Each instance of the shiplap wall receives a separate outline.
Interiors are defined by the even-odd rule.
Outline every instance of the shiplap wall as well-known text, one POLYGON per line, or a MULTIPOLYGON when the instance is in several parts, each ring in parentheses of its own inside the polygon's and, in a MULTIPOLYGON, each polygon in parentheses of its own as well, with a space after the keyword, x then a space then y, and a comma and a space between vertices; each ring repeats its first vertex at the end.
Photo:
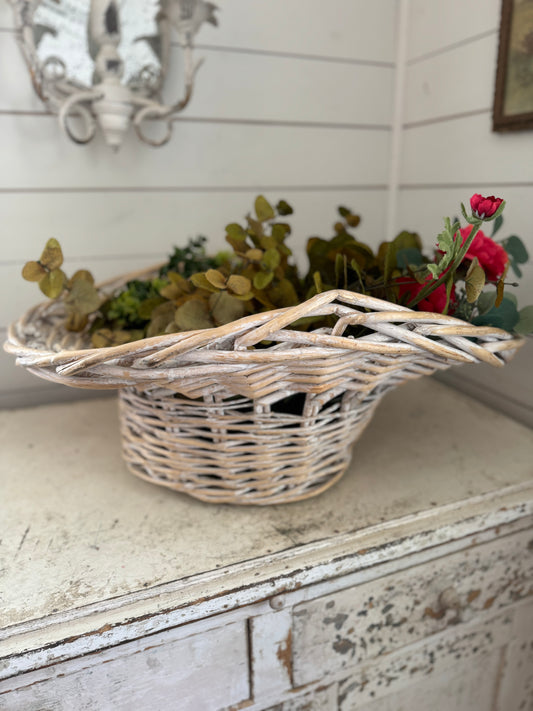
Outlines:
MULTIPOLYGON (((295 207, 293 247, 302 266, 304 241, 312 234, 329 234, 337 204, 345 203, 364 214, 360 235, 376 245, 384 236, 389 171, 395 53, 397 0, 329 0, 219 0, 220 28, 204 27, 198 36, 198 53, 207 59, 198 76, 195 97, 176 125, 172 143, 158 150, 143 145, 131 134, 118 154, 112 154, 100 138, 84 148, 74 145, 58 130, 57 121, 36 98, 14 37, 11 7, 3 0, 0 5, 0 212, 2 219, 0 338, 5 337, 5 326, 40 298, 35 286, 21 281, 20 270, 25 260, 38 256, 47 237, 56 236, 65 251, 67 272, 86 265, 100 280, 162 260, 171 246, 197 234, 207 234, 215 248, 223 245, 224 225, 245 215, 258 191, 275 200, 285 196, 295 207)), ((13 359, 2 352, 0 359, 0 407, 19 406, 85 394, 39 380, 13 365, 13 359)))
MULTIPOLYGON (((500 18, 500 0, 449 0, 445 3, 434 0, 404 0, 408 6, 401 148, 396 221, 398 228, 406 227, 419 231, 427 245, 440 229, 443 215, 459 215, 460 201, 467 203, 471 193, 496 194, 507 200, 504 224, 498 238, 513 234, 521 235, 533 258, 533 219, 530 212, 533 199, 533 133, 527 131, 504 134, 491 132, 491 120, 500 18)), ((533 342, 529 341, 511 364, 500 370, 485 366, 454 367, 443 376, 447 381, 533 425, 533 380, 531 373, 533 342)), ((533 304, 533 261, 525 267, 520 287, 514 291, 521 305, 533 304)))

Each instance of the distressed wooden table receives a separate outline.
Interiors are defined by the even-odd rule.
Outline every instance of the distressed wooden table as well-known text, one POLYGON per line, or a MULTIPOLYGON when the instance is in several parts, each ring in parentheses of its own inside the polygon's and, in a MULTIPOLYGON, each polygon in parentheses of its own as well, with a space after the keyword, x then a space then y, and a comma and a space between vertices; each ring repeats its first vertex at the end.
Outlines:
POLYGON ((0 708, 10 711, 200 710, 237 709, 280 711, 312 710, 421 711, 430 708, 472 711, 533 709, 533 433, 524 427, 427 378, 404 386, 389 395, 355 449, 351 467, 340 483, 314 500, 258 509, 208 505, 138 480, 128 473, 120 458, 116 402, 108 399, 0 413, 2 496, 0 526, 0 708))

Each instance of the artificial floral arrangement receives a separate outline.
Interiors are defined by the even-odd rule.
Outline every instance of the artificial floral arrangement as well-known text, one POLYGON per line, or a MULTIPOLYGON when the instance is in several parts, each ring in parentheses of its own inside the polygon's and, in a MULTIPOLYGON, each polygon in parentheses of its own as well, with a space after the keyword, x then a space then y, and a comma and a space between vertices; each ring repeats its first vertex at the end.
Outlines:
MULTIPOLYGON (((230 323, 248 315, 296 305, 319 293, 338 288, 379 298, 417 310, 451 315, 478 326, 495 326, 521 335, 533 331, 533 305, 519 310, 515 296, 504 289, 509 268, 520 277, 520 266, 528 260, 528 252, 519 237, 512 235, 498 242, 494 238, 502 225, 505 202, 500 198, 475 195, 470 199, 471 215, 460 205, 467 225, 462 228, 458 220, 446 218, 432 255, 425 255, 419 234, 403 231, 393 241, 380 243, 376 253, 353 233, 361 218, 346 207, 338 207, 339 217, 330 240, 312 236, 306 244, 310 267, 305 275, 300 274, 291 259, 292 252, 286 243, 292 229, 285 220, 294 210, 282 199, 273 207, 262 194, 255 199, 254 214, 247 214, 245 226, 233 222, 226 227, 226 240, 233 250, 212 257, 206 253, 204 236, 193 239, 184 247, 176 247, 168 262, 151 278, 131 280, 115 294, 103 295, 95 288, 92 273, 81 269, 68 278, 62 269, 63 253, 57 240, 49 239, 39 260, 28 262, 22 272, 24 279, 37 282, 42 292, 52 299, 63 299, 66 311, 65 328, 70 331, 89 331, 93 347, 114 346, 157 335, 210 328, 230 323), (481 229, 486 223, 494 223, 490 237, 481 229)), ((292 327, 304 330, 328 327, 328 316, 303 318, 292 327)), ((351 329, 351 335, 362 335, 365 329, 351 329)))
POLYGON ((123 458, 134 475, 209 502, 262 505, 294 502, 320 493, 339 480, 350 462, 352 446, 367 425, 383 395, 403 382, 463 363, 485 363, 500 367, 511 359, 533 327, 533 305, 519 309, 506 281, 509 267, 518 275, 528 256, 523 243, 514 235, 497 242, 504 202, 498 198, 473 195, 469 214, 462 205, 466 226, 447 218, 432 255, 425 255, 419 235, 405 231, 374 250, 355 236, 361 218, 342 206, 331 238, 311 237, 307 243, 308 273, 299 274, 286 241, 292 231, 286 219, 293 210, 283 199, 274 207, 260 195, 244 224, 230 223, 225 232, 231 251, 209 256, 202 237, 174 250, 166 265, 135 275, 124 275, 98 289, 90 272, 81 269, 68 278, 62 270, 63 256, 59 242, 49 239, 40 260, 25 264, 23 277, 36 282, 50 300, 34 307, 9 327, 5 348, 24 366, 40 377, 74 387, 118 390, 123 458), (493 226, 491 237, 480 229, 493 226))

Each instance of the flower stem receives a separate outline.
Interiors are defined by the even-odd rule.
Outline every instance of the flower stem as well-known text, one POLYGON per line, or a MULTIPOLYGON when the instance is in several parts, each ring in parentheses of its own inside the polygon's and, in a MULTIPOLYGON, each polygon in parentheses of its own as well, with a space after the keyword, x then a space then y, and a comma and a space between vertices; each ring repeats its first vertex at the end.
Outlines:
MULTIPOLYGON (((455 272, 463 260, 471 244, 482 224, 482 220, 477 220, 473 225, 470 234, 464 244, 460 249, 451 265, 443 272, 437 280, 430 281, 415 297, 408 302, 407 307, 412 308, 425 298, 437 288, 446 281, 448 277, 452 278, 455 272)), ((449 298, 448 297, 446 307, 447 310, 449 298)))

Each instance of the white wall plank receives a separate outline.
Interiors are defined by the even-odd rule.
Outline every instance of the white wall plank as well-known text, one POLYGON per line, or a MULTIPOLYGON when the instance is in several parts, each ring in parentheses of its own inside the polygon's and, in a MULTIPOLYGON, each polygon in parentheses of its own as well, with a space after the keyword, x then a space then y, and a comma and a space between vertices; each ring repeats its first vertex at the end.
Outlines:
POLYGON ((523 133, 497 134, 491 132, 491 116, 487 114, 466 117, 447 122, 421 126, 404 131, 401 182, 405 184, 449 184, 466 183, 474 185, 479 184, 531 183, 533 179, 533 141, 524 139, 523 133))
POLYGON ((389 136, 385 131, 245 125, 205 124, 179 122, 176 126, 174 139, 160 151, 141 144, 133 134, 129 134, 121 151, 114 155, 98 136, 90 147, 72 145, 67 137, 59 133, 55 116, 18 116, 2 115, 0 119, 0 151, 3 163, 0 179, 0 188, 118 186, 122 187, 141 186, 149 187, 214 185, 221 186, 271 185, 384 184, 387 176, 389 136))
POLYGON ((497 35, 494 34, 461 46, 453 51, 439 54, 408 67, 406 84, 404 121, 408 123, 433 119, 483 109, 490 109, 493 101, 497 48, 497 35))
POLYGON ((486 32, 496 31, 499 23, 500 0, 449 0, 445 2, 422 0, 410 0, 410 18, 408 38, 408 59, 416 58, 420 56, 486 32))
MULTIPOLYGON (((219 0, 219 28, 204 24, 196 39, 197 43, 222 46, 230 49, 241 48, 263 51, 285 52, 371 61, 394 62, 395 23, 394 15, 396 0, 374 0, 371 4, 364 0, 331 0, 326 4, 318 0, 266 0, 219 0)), ((0 4, 0 28, 13 28, 12 10, 5 1, 0 4)))
MULTIPOLYGON (((204 118, 273 121, 296 121, 390 125, 391 111, 393 69, 386 67, 335 63, 257 54, 236 54, 214 50, 204 50, 201 54, 207 59, 197 77, 193 102, 183 115, 204 118), (380 86, 380 92, 375 91, 376 85, 380 86)), ((0 33, 0 65, 11 69, 0 77, 0 111, 46 111, 45 105, 38 99, 13 34, 0 33)), ((172 54, 171 70, 165 85, 166 100, 173 103, 182 92, 182 69, 181 52, 176 47, 172 54)))

